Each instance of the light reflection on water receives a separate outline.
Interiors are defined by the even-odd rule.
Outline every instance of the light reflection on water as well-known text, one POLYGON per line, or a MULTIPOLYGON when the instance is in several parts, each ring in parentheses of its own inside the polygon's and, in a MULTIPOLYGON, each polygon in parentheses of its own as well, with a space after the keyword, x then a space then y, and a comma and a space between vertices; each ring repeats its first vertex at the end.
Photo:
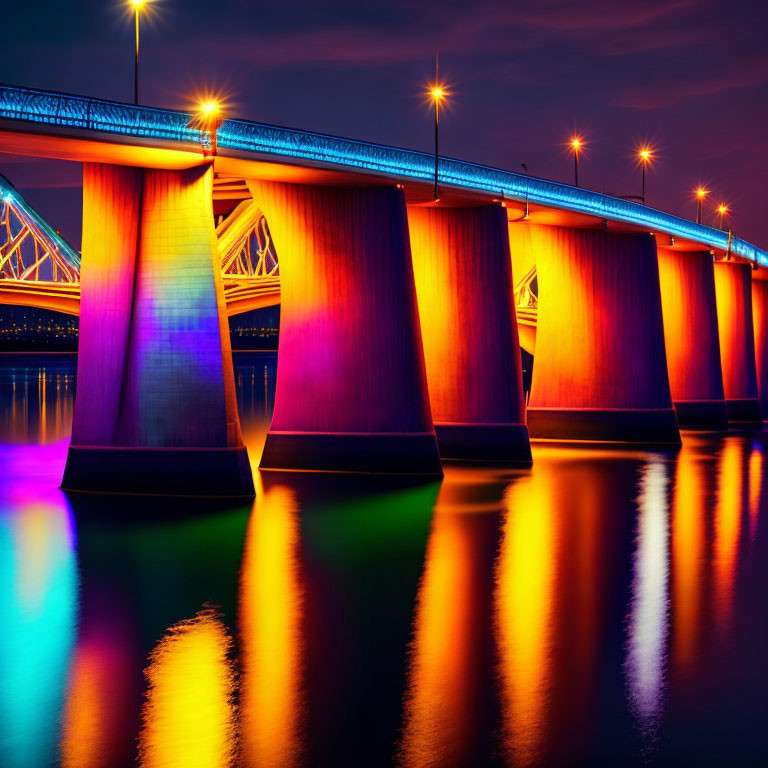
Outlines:
POLYGON ((669 536, 668 511, 669 507, 667 490, 669 466, 661 461, 650 461, 643 467, 640 482, 640 492, 637 499, 638 513, 630 608, 628 619, 628 650, 626 662, 629 699, 647 750, 655 742, 662 710, 668 622, 669 536))
MULTIPOLYGON (((448 466, 443 483, 420 485, 393 479, 325 477, 293 473, 257 473, 258 496, 253 505, 68 495, 58 490, 72 409, 75 357, 0 356, 0 617, 0 765, 17 766, 215 765, 220 766, 388 765, 425 766, 652 764, 754 764, 768 760, 768 747, 759 736, 766 717, 768 607, 763 597, 768 571, 765 531, 764 435, 760 434, 686 434, 680 452, 628 451, 536 446, 531 470, 448 466)), ((235 355, 239 407, 252 462, 258 462, 274 394, 275 356, 235 355)))
POLYGON ((268 768, 289 768, 299 764, 302 753, 300 730, 303 716, 301 616, 302 596, 298 563, 299 524, 296 498, 291 489, 279 484, 266 490, 259 484, 257 488, 257 499, 248 525, 240 579, 239 627, 241 639, 241 728, 244 765, 268 768))
POLYGON ((233 764, 235 740, 234 705, 234 673, 228 657, 231 640, 224 625, 210 608, 199 612, 193 618, 172 625, 151 653, 146 671, 148 686, 143 711, 143 725, 139 740, 139 764, 146 768, 208 768, 215 765, 224 768, 233 764))
POLYGON ((496 614, 503 697, 502 728, 507 756, 513 765, 531 765, 540 762, 546 736, 546 728, 551 705, 549 691, 552 685, 552 665, 554 590, 557 550, 562 544, 559 540, 556 515, 557 488, 549 482, 549 478, 536 467, 529 476, 510 486, 507 493, 507 508, 503 526, 503 538, 498 560, 496 614))

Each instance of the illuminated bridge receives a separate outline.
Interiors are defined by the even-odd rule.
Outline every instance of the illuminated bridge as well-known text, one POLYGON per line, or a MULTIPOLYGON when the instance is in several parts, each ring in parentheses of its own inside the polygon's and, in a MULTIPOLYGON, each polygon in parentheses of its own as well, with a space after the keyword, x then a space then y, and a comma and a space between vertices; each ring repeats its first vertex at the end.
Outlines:
POLYGON ((3 214, 26 220, 8 225, 1 254, 0 301, 79 311, 81 319, 77 398, 64 487, 91 490, 227 493, 251 492, 252 484, 237 417, 226 315, 281 302, 281 337, 274 413, 261 468, 440 473, 440 458, 530 462, 529 433, 533 438, 675 444, 679 426, 725 426, 730 421, 761 423, 768 410, 767 252, 734 236, 628 201, 557 183, 447 158, 439 161, 440 201, 432 201, 432 155, 239 120, 226 120, 219 130, 216 158, 203 156, 204 134, 189 127, 189 114, 0 85, 0 151, 83 163, 83 262, 11 192, 3 214), (536 353, 530 400, 523 403, 519 346, 536 353), (24 257, 15 242, 24 230, 24 257))

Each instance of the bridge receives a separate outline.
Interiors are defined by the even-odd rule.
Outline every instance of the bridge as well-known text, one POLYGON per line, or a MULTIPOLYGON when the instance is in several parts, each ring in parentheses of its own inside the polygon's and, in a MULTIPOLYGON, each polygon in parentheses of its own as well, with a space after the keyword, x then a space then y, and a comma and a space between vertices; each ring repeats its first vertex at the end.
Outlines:
MULTIPOLYGON (((62 307, 81 316, 78 382, 71 446, 63 486, 72 489, 178 493, 250 493, 253 487, 237 418, 226 315, 280 301, 281 333, 274 415, 260 465, 266 469, 440 473, 440 458, 530 462, 529 438, 677 444, 680 426, 724 427, 730 421, 760 423, 768 411, 767 252, 734 236, 632 202, 575 187, 447 158, 439 160, 440 200, 432 201, 432 155, 240 120, 223 121, 215 158, 202 155, 206 135, 189 127, 190 114, 10 86, 0 86, 0 151, 83 163, 83 259, 28 215, 26 239, 48 254, 17 262, 19 223, 5 235, 0 300, 62 307), (522 398, 520 345, 536 356, 529 403, 522 398)), ((6 216, 26 209, 11 193, 6 216)))

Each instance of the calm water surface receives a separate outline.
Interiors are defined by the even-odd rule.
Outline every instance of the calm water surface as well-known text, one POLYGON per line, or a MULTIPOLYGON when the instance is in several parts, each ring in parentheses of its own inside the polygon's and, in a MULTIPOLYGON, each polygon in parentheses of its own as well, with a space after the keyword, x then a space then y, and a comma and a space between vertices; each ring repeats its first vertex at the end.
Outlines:
MULTIPOLYGON (((4 768, 150 766, 292 766, 765 765, 768 688, 768 515, 763 434, 686 435, 679 453, 536 447, 531 471, 448 467, 444 481, 418 485, 401 481, 256 472, 258 496, 254 504, 68 495, 59 490, 71 421, 75 374, 75 356, 0 356, 0 763, 4 768)), ((237 354, 236 371, 241 418, 255 468, 272 408, 276 356, 237 354)))

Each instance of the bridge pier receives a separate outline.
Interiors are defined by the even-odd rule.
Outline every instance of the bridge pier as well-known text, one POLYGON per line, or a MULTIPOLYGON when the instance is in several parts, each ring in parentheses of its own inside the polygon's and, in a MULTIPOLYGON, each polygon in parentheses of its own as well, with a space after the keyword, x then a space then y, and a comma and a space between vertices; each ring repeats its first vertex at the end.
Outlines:
POLYGON ((259 180, 248 182, 253 197, 266 216, 280 259, 281 295, 281 333, 274 412, 260 467, 267 469, 442 474, 428 397, 403 191, 395 187, 351 188, 312 186, 259 180))
POLYGON ((729 421, 757 423, 762 422, 758 391, 752 306, 751 266, 746 263, 738 263, 731 261, 719 261, 714 263, 714 271, 721 359, 724 389, 729 421))
POLYGON ((768 280, 762 279, 765 273, 762 269, 758 272, 752 272, 752 308, 758 391, 763 422, 768 420, 768 280), (761 279, 755 279, 757 275, 761 275, 761 279))
POLYGON ((469 208, 408 207, 408 216, 413 263, 431 409, 441 456, 447 458, 529 463, 531 458, 522 387, 521 359, 514 305, 506 210, 498 205, 469 208))
POLYGON ((511 249, 532 248, 538 276, 538 322, 532 386, 528 410, 528 426, 532 438, 678 444, 680 439, 669 388, 655 241, 647 234, 619 234, 522 223, 509 227, 511 249))
POLYGON ((658 246, 658 258, 667 363, 670 387, 679 426, 726 427, 728 419, 724 394, 719 342, 713 261, 709 251, 686 252, 658 246))
POLYGON ((85 163, 83 186, 83 246, 81 270, 81 311, 77 385, 71 444, 62 485, 65 489, 108 492, 204 495, 253 495, 252 473, 240 434, 227 322, 212 216, 212 167, 204 166, 182 171, 151 170, 85 163))

